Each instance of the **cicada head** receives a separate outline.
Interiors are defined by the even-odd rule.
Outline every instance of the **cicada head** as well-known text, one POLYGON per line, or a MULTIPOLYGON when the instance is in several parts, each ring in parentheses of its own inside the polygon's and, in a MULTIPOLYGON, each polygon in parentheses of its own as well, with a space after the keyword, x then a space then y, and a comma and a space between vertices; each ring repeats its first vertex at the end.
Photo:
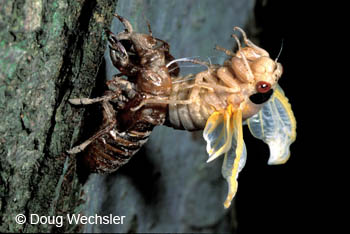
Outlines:
POLYGON ((268 91, 269 88, 274 88, 282 74, 283 68, 282 70, 282 66, 280 63, 276 62, 269 57, 261 57, 251 62, 250 67, 252 71, 256 85, 256 91, 260 93, 264 93, 268 91))
POLYGON ((258 93, 267 93, 269 90, 274 88, 282 74, 282 68, 281 64, 277 62, 277 58, 275 61, 271 59, 269 53, 265 50, 256 45, 248 39, 245 33, 242 29, 238 27, 234 27, 234 30, 237 30, 241 32, 243 37, 243 40, 246 45, 245 47, 242 47, 240 41, 234 33, 232 36, 236 41, 238 46, 238 50, 235 56, 232 57, 231 63, 232 69, 235 74, 237 79, 249 85, 250 90, 249 94, 258 93))
POLYGON ((249 118, 258 112, 265 103, 269 100, 273 93, 282 74, 282 65, 268 57, 264 56, 256 59, 253 61, 249 62, 249 67, 251 71, 253 79, 246 83, 244 91, 245 95, 250 98, 247 99, 243 108, 243 118, 245 119, 249 118))
POLYGON ((249 97, 243 106, 243 118, 245 119, 250 117, 258 112, 262 106, 263 103, 267 102, 272 95, 274 90, 283 71, 282 65, 275 60, 271 60, 269 53, 265 50, 259 47, 249 40, 243 30, 237 27, 233 29, 242 32, 243 40, 246 46, 242 47, 240 42, 237 36, 233 34, 232 36, 236 41, 238 46, 238 50, 232 58, 231 61, 231 67, 235 76, 241 83, 241 92, 245 97, 249 97))
POLYGON ((282 74, 283 69, 281 64, 275 61, 268 57, 260 57, 251 63, 250 66, 254 79, 252 83, 249 88, 250 89, 249 98, 252 103, 258 105, 265 103, 269 99, 273 93, 273 90, 276 86, 282 74))

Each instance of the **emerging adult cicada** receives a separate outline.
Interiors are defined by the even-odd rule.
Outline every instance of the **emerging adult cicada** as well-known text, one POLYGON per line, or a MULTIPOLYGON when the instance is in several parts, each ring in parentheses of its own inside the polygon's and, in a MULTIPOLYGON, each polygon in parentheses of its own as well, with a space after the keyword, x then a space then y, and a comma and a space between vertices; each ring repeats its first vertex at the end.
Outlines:
MULTIPOLYGON (((225 156, 222 168, 223 177, 227 180, 229 187, 228 194, 224 206, 228 209, 237 190, 237 177, 245 164, 247 152, 243 139, 242 128, 242 121, 246 121, 253 136, 264 141, 269 146, 270 152, 269 165, 285 163, 290 156, 289 147, 296 137, 296 121, 287 98, 277 82, 282 74, 282 67, 280 63, 271 59, 267 51, 253 44, 246 36, 243 30, 236 27, 235 30, 241 31, 246 47, 242 48, 238 39, 234 34, 239 50, 234 54, 228 51, 224 50, 232 58, 225 62, 223 66, 210 67, 208 71, 198 74, 194 82, 200 84, 189 93, 189 99, 193 101, 188 107, 192 122, 196 126, 202 125, 201 117, 208 116, 204 129, 203 136, 207 143, 207 151, 209 155, 208 163, 221 155, 225 156)), ((179 107, 172 106, 169 113, 176 112, 179 107)))
POLYGON ((243 139, 242 126, 245 121, 254 137, 262 140, 269 145, 270 153, 269 164, 278 164, 285 163, 289 157, 289 147, 296 137, 296 121, 288 101, 279 85, 278 81, 282 74, 282 65, 276 61, 270 58, 268 52, 252 43, 241 28, 236 27, 233 29, 241 32, 246 46, 242 48, 238 37, 233 33, 232 37, 237 41, 238 51, 234 53, 220 47, 216 48, 224 52, 232 58, 225 61, 223 65, 213 65, 198 61, 182 59, 188 61, 207 65, 208 69, 193 76, 193 79, 174 78, 171 94, 169 98, 144 99, 141 105, 153 103, 165 103, 169 105, 166 125, 179 129, 183 129, 191 131, 204 129, 203 136, 207 143, 208 162, 212 161, 222 155, 225 157, 222 168, 223 177, 227 180, 229 187, 228 194, 224 206, 228 209, 237 190, 237 177, 245 164, 247 152, 243 139), (176 82, 183 80, 185 82, 176 82))

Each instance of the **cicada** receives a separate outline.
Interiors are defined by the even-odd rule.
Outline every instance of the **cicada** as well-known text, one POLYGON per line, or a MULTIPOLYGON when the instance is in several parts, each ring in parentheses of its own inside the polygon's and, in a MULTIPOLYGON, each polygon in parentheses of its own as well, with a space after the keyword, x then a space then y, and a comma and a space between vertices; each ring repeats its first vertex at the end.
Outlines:
POLYGON ((117 14, 114 16, 121 21, 126 30, 115 35, 111 32, 107 31, 109 44, 110 56, 113 64, 121 73, 114 76, 113 79, 106 82, 107 89, 102 97, 92 98, 74 98, 69 100, 71 104, 80 105, 84 105, 98 103, 102 104, 102 112, 103 118, 98 131, 91 137, 79 145, 68 151, 68 153, 74 154, 82 152, 83 161, 89 172, 108 173, 113 172, 128 162, 133 155, 144 145, 155 126, 163 124, 166 118, 167 112, 167 104, 154 104, 146 105, 141 108, 137 108, 143 100, 151 97, 166 98, 170 96, 172 84, 171 76, 177 76, 180 70, 175 62, 170 66, 165 66, 175 59, 169 52, 170 48, 167 42, 154 37, 149 25, 149 34, 135 32, 130 22, 117 14))
POLYGON ((73 148, 70 152, 75 153, 84 151, 91 170, 95 172, 110 172, 114 171, 127 162, 134 153, 138 151, 146 141, 154 126, 164 124, 171 127, 190 131, 203 130, 203 136, 207 144, 206 149, 209 156, 208 163, 222 155, 224 156, 222 171, 223 176, 228 182, 228 194, 224 205, 227 209, 236 193, 238 184, 237 179, 239 173, 245 165, 247 153, 243 138, 243 124, 247 124, 254 137, 262 140, 269 145, 270 153, 269 164, 278 164, 285 163, 290 156, 289 147, 296 139, 296 121, 290 105, 278 83, 283 71, 282 66, 277 60, 271 59, 269 53, 249 40, 241 28, 236 27, 233 29, 242 33, 244 48, 236 34, 231 35, 237 41, 238 49, 235 53, 220 47, 216 47, 230 57, 222 65, 209 63, 193 59, 174 59, 169 52, 169 45, 164 41, 153 37, 151 31, 149 35, 133 32, 131 24, 125 19, 116 15, 125 26, 126 30, 116 35, 110 34, 110 55, 114 65, 122 72, 107 83, 108 89, 104 96, 92 99, 85 98, 69 100, 74 104, 88 104, 102 101, 104 121, 99 132, 79 146, 73 148), (207 69, 196 74, 190 74, 185 77, 179 76, 179 68, 176 63, 181 61, 185 61, 205 65, 207 69), (120 78, 125 75, 127 79, 120 78))
POLYGON ((253 136, 264 141, 269 146, 270 152, 269 164, 278 164, 285 163, 290 156, 289 147, 296 139, 296 121, 290 105, 278 83, 283 71, 282 66, 277 60, 271 59, 268 52, 251 42, 241 28, 235 26, 234 30, 241 32, 245 46, 243 48, 238 37, 234 33, 232 37, 237 41, 238 49, 235 53, 220 47, 216 47, 231 57, 221 65, 217 65, 195 60, 181 59, 173 61, 189 61, 207 66, 206 70, 185 79, 178 77, 173 78, 172 92, 169 98, 144 99, 141 105, 160 103, 168 103, 168 117, 165 124, 174 128, 191 131, 198 130, 203 130, 203 136, 207 144, 206 149, 209 156, 207 163, 223 155, 224 159, 222 167, 222 174, 229 184, 228 194, 224 205, 227 209, 236 193, 238 184, 237 179, 239 174, 246 162, 247 151, 243 138, 242 124, 247 124, 253 136))

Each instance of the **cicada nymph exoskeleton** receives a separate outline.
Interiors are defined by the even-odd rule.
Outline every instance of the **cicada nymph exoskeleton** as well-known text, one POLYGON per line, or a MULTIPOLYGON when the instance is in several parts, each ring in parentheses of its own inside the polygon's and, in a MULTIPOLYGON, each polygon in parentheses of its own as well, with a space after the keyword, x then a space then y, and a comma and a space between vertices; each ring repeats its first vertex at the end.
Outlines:
POLYGON ((122 17, 116 14, 115 16, 120 20, 125 27, 125 31, 119 33, 115 35, 111 32, 107 31, 111 59, 113 64, 121 73, 114 76, 113 79, 107 82, 108 89, 102 97, 90 99, 86 98, 69 99, 70 103, 77 105, 91 104, 98 102, 102 104, 103 112, 103 121, 99 131, 93 136, 81 144, 68 151, 70 153, 77 153, 82 152, 84 158, 83 160, 92 172, 108 173, 116 170, 127 162, 141 147, 147 140, 154 126, 163 124, 166 118, 167 112, 167 104, 142 104, 143 100, 151 99, 155 97, 162 99, 170 97, 172 89, 172 83, 171 76, 177 76, 180 70, 174 62, 170 67, 165 65, 174 59, 169 50, 169 45, 164 41, 153 37, 149 26, 149 34, 141 34, 134 31, 129 21, 122 17))
POLYGON ((188 61, 204 64, 208 69, 193 75, 193 79, 187 79, 183 82, 177 82, 181 77, 174 79, 170 97, 166 100, 145 99, 141 104, 158 103, 168 103, 168 117, 165 124, 172 127, 191 131, 203 129, 203 136, 207 143, 207 151, 209 155, 209 162, 224 154, 224 162, 222 168, 222 173, 229 186, 229 192, 224 204, 226 208, 230 206, 232 200, 237 190, 237 180, 238 174, 245 165, 247 151, 243 139, 242 126, 244 121, 247 121, 250 130, 255 137, 261 139, 269 145, 271 153, 268 164, 276 164, 283 163, 289 158, 289 146, 295 139, 296 122, 287 98, 277 83, 282 74, 282 65, 275 60, 271 59, 268 52, 251 42, 242 29, 235 27, 242 35, 245 46, 244 48, 235 34, 231 36, 237 41, 238 49, 235 53, 220 47, 216 48, 226 53, 230 57, 222 66, 189 59, 188 61))

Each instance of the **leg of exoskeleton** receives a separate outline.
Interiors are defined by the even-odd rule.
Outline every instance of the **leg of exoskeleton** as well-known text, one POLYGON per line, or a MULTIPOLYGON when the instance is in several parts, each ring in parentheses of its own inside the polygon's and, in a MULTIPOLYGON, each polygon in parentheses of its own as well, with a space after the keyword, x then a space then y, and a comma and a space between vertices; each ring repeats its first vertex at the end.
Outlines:
MULTIPOLYGON (((194 91, 198 93, 196 90, 200 88, 203 88, 208 89, 214 91, 212 87, 209 85, 200 81, 204 80, 197 75, 196 74, 195 83, 191 84, 189 84, 185 83, 181 88, 182 90, 187 89, 191 89, 192 87, 190 98, 186 100, 183 100, 169 99, 169 97, 146 98, 137 106, 131 109, 132 111, 136 111, 140 109, 143 106, 147 104, 160 104, 181 105, 188 105, 193 103, 196 98, 196 95, 193 95, 194 91)), ((183 78, 184 81, 188 80, 188 78, 193 76, 194 75, 190 74, 183 78)))
MULTIPOLYGON (((209 69, 207 71, 201 72, 196 75, 194 84, 186 84, 180 88, 187 89, 192 88, 190 98, 186 100, 172 100, 167 97, 163 98, 159 97, 160 98, 149 98, 142 101, 138 106, 131 109, 132 111, 136 111, 146 104, 161 104, 184 105, 188 105, 193 103, 197 98, 199 94, 200 88, 208 89, 212 91, 217 90, 225 91, 231 93, 237 92, 237 88, 230 88, 220 85, 213 83, 207 83, 203 82, 205 76, 209 76, 213 71, 213 66, 206 62, 194 59, 183 58, 183 59, 174 60, 166 65, 168 67, 174 62, 184 61, 204 65, 209 69)), ((177 83, 181 82, 180 78, 179 80, 174 81, 177 83)), ((191 77, 194 75, 190 74, 187 77, 191 77)), ((186 76, 183 80, 186 81, 187 79, 186 76)))
POLYGON ((150 36, 153 37, 150 23, 147 19, 147 25, 150 36))
POLYGON ((127 98, 132 99, 136 94, 136 92, 134 88, 134 84, 127 80, 116 75, 113 79, 106 82, 108 89, 115 93, 119 94, 120 95, 125 95, 127 98))
POLYGON ((69 102, 74 105, 88 105, 100 102, 105 102, 110 101, 114 99, 121 101, 122 97, 122 91, 126 94, 127 98, 133 98, 136 92, 134 91, 133 86, 130 82, 122 78, 118 77, 118 75, 116 75, 113 80, 110 80, 106 82, 107 85, 110 91, 106 92, 107 94, 101 97, 93 98, 92 99, 88 98, 79 98, 69 99, 69 102))
POLYGON ((75 98, 67 100, 72 104, 75 105, 88 105, 96 103, 101 102, 109 101, 118 97, 121 94, 118 92, 110 92, 106 94, 108 95, 101 96, 103 97, 91 98, 75 98))
POLYGON ((119 15, 115 13, 114 16, 118 18, 121 23, 123 24, 126 29, 127 32, 132 33, 133 31, 133 29, 131 23, 126 19, 119 15))
POLYGON ((93 104, 99 102, 108 101, 113 99, 117 96, 115 95, 107 95, 100 97, 91 99, 89 98, 81 98, 69 99, 69 102, 74 105, 88 105, 93 104))
POLYGON ((133 29, 131 24, 128 20, 117 14, 114 14, 114 16, 118 18, 120 22, 124 25, 126 31, 118 33, 116 36, 118 40, 128 40, 130 39, 130 35, 133 33, 133 29))
POLYGON ((103 112, 104 125, 103 125, 101 130, 84 142, 68 151, 67 152, 71 154, 75 154, 80 152, 84 150, 89 144, 102 135, 112 130, 116 123, 115 111, 113 107, 109 102, 114 100, 112 99, 116 99, 119 101, 123 102, 123 98, 125 99, 132 98, 136 94, 133 88, 132 83, 122 78, 115 76, 113 80, 111 80, 106 83, 109 89, 106 95, 102 97, 91 99, 87 98, 77 99, 70 99, 69 101, 74 104, 74 103, 81 104, 90 104, 98 102, 102 102, 103 112))
POLYGON ((67 151, 70 154, 76 154, 82 151, 90 144, 95 140, 104 134, 105 134, 112 130, 116 123, 116 120, 115 115, 113 112, 113 107, 108 102, 104 102, 102 106, 103 106, 104 110, 104 120, 106 120, 106 123, 103 128, 87 140, 85 141, 81 144, 67 151))
POLYGON ((130 109, 133 111, 135 111, 139 109, 143 106, 147 104, 160 104, 183 105, 187 105, 191 104, 196 100, 199 95, 200 89, 203 88, 213 91, 221 91, 229 93, 236 93, 240 91, 240 87, 228 87, 221 85, 216 84, 211 69, 208 69, 208 71, 201 72, 197 74, 195 80, 194 84, 187 84, 181 87, 183 89, 187 89, 192 88, 190 96, 190 98, 186 100, 176 100, 168 99, 168 97, 162 98, 161 97, 155 98, 151 98, 143 100, 137 107, 130 109), (206 80, 210 82, 206 82, 203 80, 206 80))
POLYGON ((108 35, 109 47, 110 57, 112 62, 114 66, 118 68, 130 66, 131 63, 130 62, 129 55, 125 48, 121 43, 117 37, 116 35, 109 31, 106 31, 107 35, 108 35))
POLYGON ((192 79, 193 79, 194 75, 193 74, 189 74, 184 77, 172 77, 172 84, 183 83, 192 79))
POLYGON ((140 109, 143 106, 147 104, 178 104, 187 105, 192 103, 194 101, 192 100, 171 100, 167 97, 163 99, 159 98, 160 99, 147 99, 142 101, 137 107, 131 108, 131 111, 136 111, 140 109))
POLYGON ((118 37, 110 31, 108 29, 106 32, 108 36, 108 40, 110 44, 110 48, 117 51, 122 53, 125 56, 129 55, 127 53, 127 52, 124 47, 119 41, 118 37))

